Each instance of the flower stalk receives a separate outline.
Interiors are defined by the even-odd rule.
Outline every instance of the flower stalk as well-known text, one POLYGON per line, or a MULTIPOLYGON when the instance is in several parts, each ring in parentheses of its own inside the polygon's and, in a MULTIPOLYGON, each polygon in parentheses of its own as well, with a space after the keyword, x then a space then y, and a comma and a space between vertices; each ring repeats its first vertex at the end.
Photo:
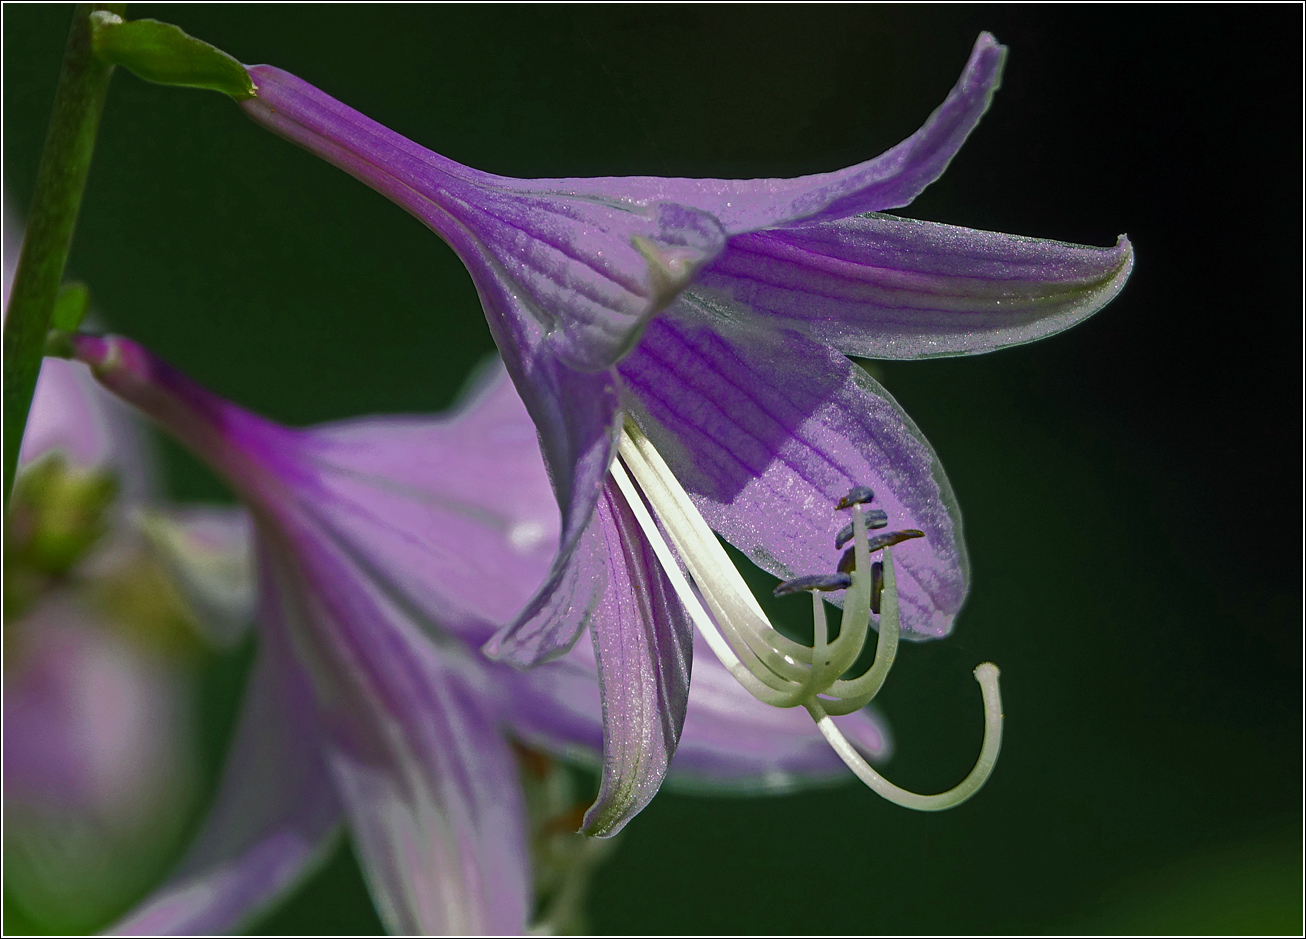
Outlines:
POLYGON ((20 448, 44 351, 45 341, 68 256, 95 143, 95 139, 112 69, 93 54, 90 15, 99 9, 121 13, 126 4, 79 4, 75 9, 65 51, 46 141, 39 165, 35 191, 5 321, 3 341, 4 495, 6 505, 14 482, 20 448))

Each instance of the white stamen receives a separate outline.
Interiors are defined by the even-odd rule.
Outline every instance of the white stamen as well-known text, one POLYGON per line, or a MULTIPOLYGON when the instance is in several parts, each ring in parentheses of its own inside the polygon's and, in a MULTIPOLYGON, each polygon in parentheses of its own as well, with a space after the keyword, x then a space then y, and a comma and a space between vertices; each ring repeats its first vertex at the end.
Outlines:
POLYGON ((866 522, 860 505, 852 506, 856 565, 847 588, 839 638, 829 643, 824 602, 813 589, 814 643, 809 649, 776 631, 709 527, 654 446, 636 425, 627 419, 610 473, 695 625, 724 666, 757 699, 777 707, 805 706, 823 735, 853 772, 882 797, 906 807, 933 812, 958 804, 977 792, 991 773, 1001 742, 1002 718, 996 667, 987 662, 975 669, 985 702, 986 730, 979 760, 965 781, 946 793, 926 797, 902 790, 876 773, 841 734, 831 718, 863 708, 879 692, 895 659, 899 638, 899 607, 891 548, 883 548, 884 581, 881 593, 880 629, 873 664, 863 676, 845 681, 838 677, 855 663, 862 650, 870 622, 871 566, 866 522), (682 562, 694 582, 692 588, 681 569, 682 562))

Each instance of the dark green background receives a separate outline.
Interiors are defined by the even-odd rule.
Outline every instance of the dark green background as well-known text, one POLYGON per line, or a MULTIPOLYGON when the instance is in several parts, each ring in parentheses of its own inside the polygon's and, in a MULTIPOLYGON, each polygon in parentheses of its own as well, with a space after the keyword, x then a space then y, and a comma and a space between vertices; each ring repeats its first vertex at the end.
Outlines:
MULTIPOLYGON (((598 873, 590 920, 596 932, 883 933, 1300 930, 1301 854, 1300 318, 1301 310, 1301 8, 1279 7, 903 8, 831 7, 139 7, 130 15, 166 18, 247 62, 279 64, 424 145, 486 170, 523 177, 600 174, 782 176, 833 169, 869 157, 913 131, 952 85, 980 28, 1010 46, 1009 68, 993 109, 946 174, 905 213, 970 226, 1103 245, 1128 231, 1139 260, 1122 297, 1081 327, 1042 343, 973 359, 887 365, 884 380, 938 448, 965 512, 975 587, 952 639, 905 649, 881 700, 899 747, 886 772, 901 785, 928 791, 950 786, 970 766, 982 729, 971 667, 987 658, 1002 666, 1008 735, 997 773, 981 795, 957 811, 926 816, 895 808, 855 785, 784 798, 752 800, 661 795, 630 827, 615 858, 598 873)), ((150 86, 123 72, 114 78, 71 263, 104 319, 238 402, 290 423, 445 406, 491 342, 462 264, 418 222, 353 180, 256 127, 220 95, 150 86)), ((70 10, 4 5, 4 182, 17 207, 29 200, 70 10)), ((285 908, 257 929, 293 933, 377 930, 352 858, 345 850, 285 908)), ((180 452, 168 450, 177 495, 225 499, 222 488, 180 452)), ((232 698, 231 666, 209 691, 232 698)))

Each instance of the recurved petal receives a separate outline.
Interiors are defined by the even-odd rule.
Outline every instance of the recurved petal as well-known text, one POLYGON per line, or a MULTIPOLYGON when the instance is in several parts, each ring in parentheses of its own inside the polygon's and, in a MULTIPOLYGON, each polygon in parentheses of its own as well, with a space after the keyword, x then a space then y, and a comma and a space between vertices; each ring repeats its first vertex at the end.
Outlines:
POLYGON ((204 935, 230 932, 245 924, 290 891, 328 850, 339 827, 341 812, 322 758, 311 693, 302 674, 279 636, 265 635, 254 670, 214 807, 176 873, 109 930, 120 935, 204 935))
POLYGON ((892 528, 918 528, 926 534, 896 549, 903 634, 920 638, 946 636, 967 592, 968 572, 959 511, 945 473, 927 440, 888 393, 846 357, 798 333, 766 330, 740 309, 687 293, 648 329, 644 341, 619 367, 634 413, 712 527, 764 569, 783 579, 833 571, 839 559, 833 540, 846 519, 833 506, 853 486, 869 485, 875 492, 874 506, 886 510, 892 528))
MULTIPOLYGON (((804 708, 775 708, 762 703, 746 691, 696 636, 693 678, 684 730, 667 778, 667 785, 683 790, 747 794, 780 793, 806 786, 851 779, 848 769, 820 733, 804 708)), ((868 707, 834 720, 846 737, 871 760, 887 759, 891 747, 888 732, 880 716, 868 707)))
POLYGON ((315 530, 289 519, 261 530, 266 577, 263 622, 292 635, 296 653, 311 677, 321 716, 325 751, 379 915, 391 932, 409 934, 510 934, 524 931, 530 892, 524 809, 513 758, 494 723, 496 688, 490 685, 467 649, 453 639, 439 647, 407 615, 315 530))
POLYGON ((532 185, 562 194, 584 194, 645 204, 669 200, 714 214, 729 235, 792 224, 804 224, 906 205, 941 174, 985 112, 999 83, 1006 50, 987 32, 979 35, 964 71, 949 95, 916 133, 884 153, 865 162, 833 172, 788 179, 719 180, 645 177, 539 180, 532 185))
POLYGON ((1069 328, 1103 307, 1119 292, 1133 267, 1132 247, 1123 235, 1112 248, 1096 248, 881 215, 867 215, 803 227, 751 233, 732 238, 727 250, 702 273, 694 289, 721 294, 765 317, 772 327, 796 329, 847 354, 876 358, 919 358, 984 352, 1031 341, 1069 328))
POLYGON ((599 795, 585 817, 582 831, 592 836, 611 837, 647 805, 659 789, 680 737, 690 685, 693 625, 625 501, 610 479, 596 513, 608 557, 609 584, 591 628, 601 694, 604 729, 604 760, 599 795))

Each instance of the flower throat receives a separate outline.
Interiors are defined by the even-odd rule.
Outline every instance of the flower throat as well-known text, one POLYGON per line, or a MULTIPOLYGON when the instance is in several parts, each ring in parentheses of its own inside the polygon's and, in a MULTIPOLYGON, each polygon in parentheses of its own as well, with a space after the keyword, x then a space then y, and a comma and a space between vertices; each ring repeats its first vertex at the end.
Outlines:
POLYGON ((974 670, 983 695, 985 730, 980 755, 971 772, 955 788, 932 796, 908 792, 884 779, 843 736, 831 718, 864 708, 880 690, 895 659, 899 640, 898 600, 891 545, 923 535, 914 529, 870 536, 867 530, 888 525, 886 513, 862 508, 874 498, 870 488, 856 487, 835 506, 851 513, 851 520, 835 541, 837 548, 852 540, 835 573, 805 576, 777 586, 776 595, 808 590, 813 598, 814 640, 810 647, 783 636, 772 625, 715 536, 646 435, 627 418, 610 473, 699 632, 725 667, 756 698, 775 707, 805 707, 830 745, 857 776, 879 795, 900 806, 930 812, 954 807, 974 795, 990 777, 1000 748, 1003 720, 996 665, 985 662, 974 670), (872 612, 879 613, 879 630, 873 663, 862 675, 847 680, 841 677, 857 660, 866 641, 872 612), (839 637, 830 642, 821 591, 846 590, 839 637), (871 562, 872 552, 883 551, 883 561, 871 562), (684 577, 678 558, 694 583, 684 577))

